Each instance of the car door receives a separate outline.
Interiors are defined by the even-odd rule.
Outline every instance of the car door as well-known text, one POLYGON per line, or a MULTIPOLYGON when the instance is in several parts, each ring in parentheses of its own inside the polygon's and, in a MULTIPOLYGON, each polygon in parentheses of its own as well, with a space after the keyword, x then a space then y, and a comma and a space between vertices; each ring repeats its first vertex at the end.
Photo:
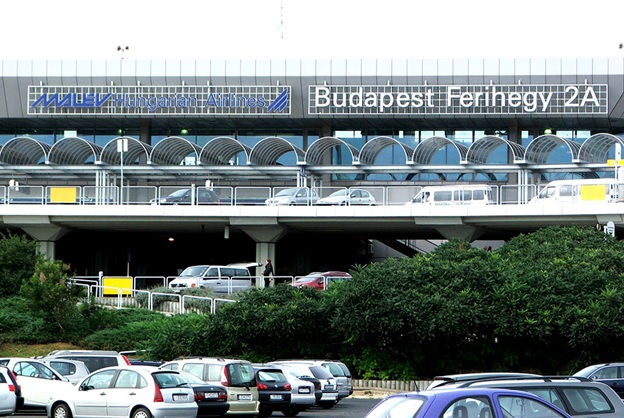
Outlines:
POLYGON ((98 417, 107 416, 107 405, 112 383, 117 371, 113 369, 111 370, 104 370, 94 373, 82 382, 74 400, 74 406, 77 416, 86 417, 98 417))
POLYGON ((202 285, 204 288, 211 289, 216 292, 218 290, 215 290, 221 286, 221 281, 220 272, 219 268, 215 266, 212 266, 207 269, 202 277, 202 285))
POLYGON ((37 361, 21 360, 17 360, 13 367, 13 372, 19 377, 18 380, 21 387, 25 401, 26 406, 44 407, 53 392, 67 390, 73 385, 50 368, 42 363, 37 361))
POLYGON ((16 397, 15 392, 10 390, 10 385, 13 383, 8 380, 8 376, 4 374, 9 372, 8 369, 2 368, 5 370, 0 370, 0 415, 9 415, 15 412, 16 404, 16 397))
POLYGON ((140 374, 133 370, 121 369, 114 382, 110 391, 110 395, 107 399, 107 411, 108 417, 129 417, 132 406, 137 403, 144 401, 141 395, 142 391, 147 387, 147 382, 140 374))

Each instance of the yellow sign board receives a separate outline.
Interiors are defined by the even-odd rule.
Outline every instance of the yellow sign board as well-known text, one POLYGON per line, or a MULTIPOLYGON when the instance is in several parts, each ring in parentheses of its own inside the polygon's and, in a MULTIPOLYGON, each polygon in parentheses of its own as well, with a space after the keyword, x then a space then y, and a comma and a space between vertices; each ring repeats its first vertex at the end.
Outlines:
POLYGON ((612 166, 624 166, 624 159, 614 160, 616 159, 608 159, 607 161, 607 165, 612 166))
POLYGON ((77 199, 77 191, 76 187, 50 187, 50 203, 76 203, 77 199))
POLYGON ((580 195, 581 201, 604 201, 606 197, 606 185, 582 185, 580 189, 580 195))
POLYGON ((132 281, 132 277, 112 277, 103 277, 102 281, 103 289, 103 295, 106 296, 128 295, 132 295, 132 289, 133 285, 132 281))

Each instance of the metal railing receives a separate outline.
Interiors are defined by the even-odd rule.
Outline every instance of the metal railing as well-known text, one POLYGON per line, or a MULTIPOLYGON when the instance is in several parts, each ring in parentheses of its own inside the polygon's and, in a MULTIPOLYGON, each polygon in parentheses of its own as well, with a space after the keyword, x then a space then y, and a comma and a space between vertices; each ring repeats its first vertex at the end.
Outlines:
MULTIPOLYGON (((248 186, 226 187, 219 186, 203 187, 193 185, 183 186, 124 186, 122 197, 118 186, 25 186, 21 185, 17 187, 9 186, 0 186, 0 204, 67 205, 186 205, 236 206, 265 205, 267 200, 275 197, 278 193, 289 188, 285 187, 248 186), (173 194, 182 190, 189 190, 188 194, 182 198, 172 197, 173 194)), ((309 195, 298 201, 297 205, 316 205, 318 199, 326 198, 336 192, 344 193, 347 197, 335 205, 376 205, 380 206, 403 205, 418 193, 424 186, 410 185, 393 186, 322 187, 308 188, 309 195), (351 197, 351 191, 364 190, 373 197, 375 203, 364 203, 351 197)), ((525 204, 537 194, 539 185, 492 185, 494 204, 525 204)), ((461 183, 456 187, 462 187, 461 183)))

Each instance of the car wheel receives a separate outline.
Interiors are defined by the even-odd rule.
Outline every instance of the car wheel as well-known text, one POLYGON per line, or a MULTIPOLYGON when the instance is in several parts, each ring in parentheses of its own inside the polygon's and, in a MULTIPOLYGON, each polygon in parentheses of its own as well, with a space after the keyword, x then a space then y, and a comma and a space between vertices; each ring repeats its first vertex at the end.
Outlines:
POLYGON ((346 206, 347 204, 347 202, 345 201, 341 201, 339 205, 342 206, 346 206))
POLYGON ((71 412, 68 406, 68 405, 62 403, 55 406, 54 407, 52 411, 52 418, 71 418, 71 412))
POLYGON ((294 206, 297 204, 294 202, 290 202, 288 206, 294 206))
POLYGON ((322 409, 331 409, 336 404, 332 402, 324 402, 326 403, 321 403, 320 405, 322 409))
POLYGON ((136 409, 131 416, 131 418, 152 418, 152 416, 148 409, 144 408, 141 407, 141 408, 136 409))
POLYGON ((294 417, 299 414, 299 412, 302 410, 298 408, 293 406, 289 406, 291 407, 288 407, 282 411, 282 414, 287 417, 294 417))

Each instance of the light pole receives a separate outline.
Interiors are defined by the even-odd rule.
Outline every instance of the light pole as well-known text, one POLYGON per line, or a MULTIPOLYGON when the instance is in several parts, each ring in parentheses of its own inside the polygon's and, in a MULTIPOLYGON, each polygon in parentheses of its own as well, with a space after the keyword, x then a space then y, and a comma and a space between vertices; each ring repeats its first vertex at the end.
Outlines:
POLYGON ((124 152, 128 151, 128 138, 117 138, 117 150, 120 154, 120 200, 119 198, 120 204, 123 204, 124 180, 123 167, 124 156, 124 152))

